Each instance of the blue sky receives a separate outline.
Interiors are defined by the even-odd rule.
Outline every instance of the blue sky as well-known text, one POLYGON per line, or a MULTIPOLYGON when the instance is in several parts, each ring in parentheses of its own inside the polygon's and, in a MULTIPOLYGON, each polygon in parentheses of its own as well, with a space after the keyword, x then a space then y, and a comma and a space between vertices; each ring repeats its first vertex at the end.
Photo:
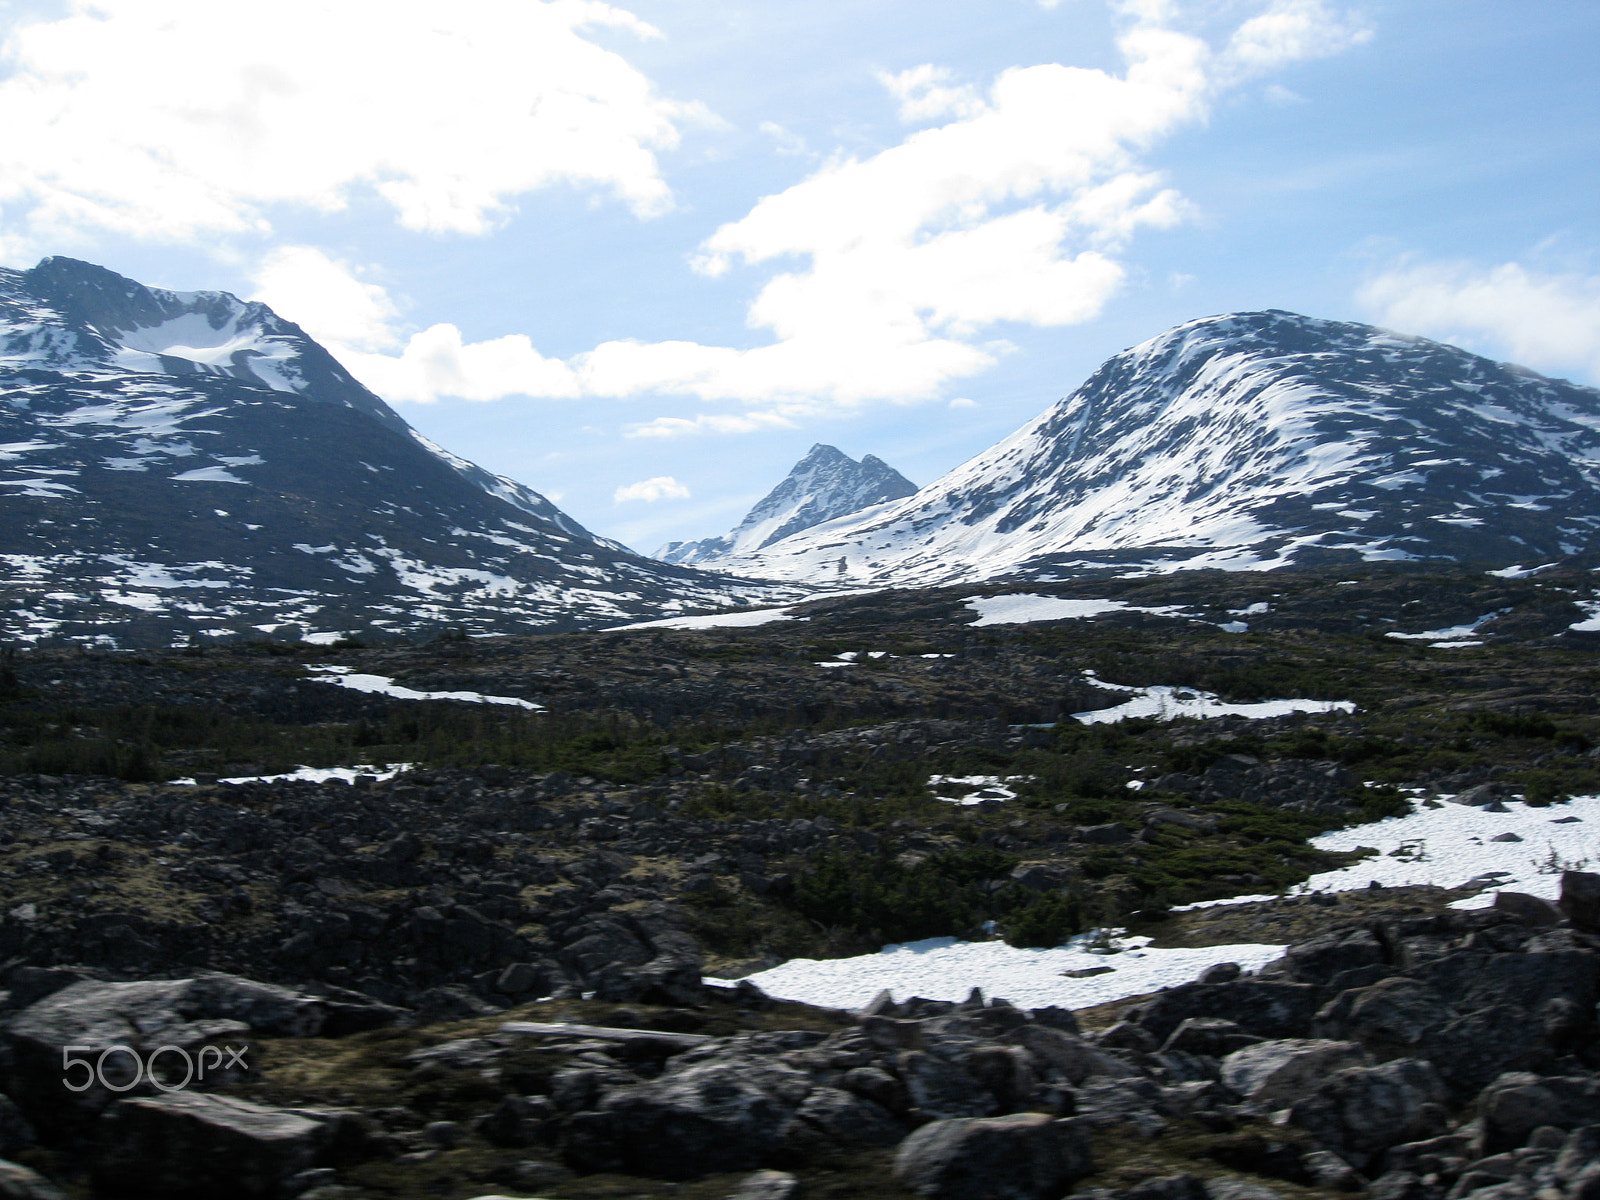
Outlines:
POLYGON ((882 457, 920 485, 984 449, 1082 381, 1104 358, 1187 318, 1265 306, 1390 325, 1591 384, 1600 383, 1600 8, 1590 0, 1113 0, 763 0, 369 2, 129 0, 52 4, 0 1, 0 261, 23 267, 52 252, 95 260, 149 284, 262 298, 316 335, 417 427, 452 450, 547 493, 582 522, 648 553, 667 539, 722 533, 817 440, 882 457))

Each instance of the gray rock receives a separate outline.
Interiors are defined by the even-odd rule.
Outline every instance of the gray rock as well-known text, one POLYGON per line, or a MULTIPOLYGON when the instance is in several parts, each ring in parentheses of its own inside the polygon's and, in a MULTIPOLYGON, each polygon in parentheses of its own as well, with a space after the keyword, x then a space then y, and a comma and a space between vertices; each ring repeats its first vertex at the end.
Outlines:
POLYGON ((1457 1014, 1435 987, 1412 978, 1396 977, 1380 981, 1368 987, 1342 992, 1316 1013, 1314 1032, 1319 1037, 1358 1042, 1379 1058, 1414 1054, 1426 1035, 1455 1018, 1457 1014))
POLYGON ((1000 1038, 1003 1043, 1018 1045, 1027 1051, 1036 1071, 1041 1074, 1055 1072, 1075 1085, 1092 1075, 1115 1076, 1138 1075, 1137 1069, 1120 1059, 1103 1052, 1076 1036, 1057 1029, 1033 1024, 1010 1031, 1000 1038))
POLYGON ((64 1194, 40 1174, 25 1166, 6 1160, 0 1160, 0 1200, 65 1200, 64 1194))
POLYGON ((1368 1190, 1368 1200, 1426 1200, 1430 1191, 1419 1176, 1407 1171, 1390 1170, 1372 1182, 1368 1190))
POLYGON ((1600 1079, 1577 1077, 1539 1077, 1525 1072, 1503 1075, 1485 1089, 1478 1102, 1482 1131, 1482 1151, 1492 1154, 1522 1146, 1533 1131, 1543 1125, 1572 1130, 1600 1122, 1600 1079))
POLYGON ((800 1181, 792 1174, 774 1170, 760 1170, 744 1178, 733 1192, 727 1194, 726 1200, 797 1200, 801 1193, 800 1181))
POLYGON ((1138 1021, 1160 1044, 1188 1017, 1222 1017, 1233 1021, 1247 1032, 1270 1039, 1308 1036, 1317 1007, 1317 989, 1311 985, 1249 979, 1243 979, 1221 984, 1185 984, 1162 993, 1140 1009, 1138 1021))
POLYGON ((121 1193, 132 1192, 156 1196, 212 1197, 223 1194, 271 1200, 284 1194, 286 1181, 313 1166, 330 1133, 330 1125, 290 1111, 269 1108, 233 1098, 190 1092, 176 1092, 153 1097, 120 1101, 105 1112, 97 1127, 97 1154, 92 1168, 98 1186, 121 1193))
POLYGON ((1385 963, 1386 956, 1383 946, 1371 931, 1364 929, 1337 930, 1289 947, 1284 956, 1294 979, 1309 983, 1326 984, 1343 972, 1385 963))
POLYGON ((988 1116, 996 1111, 997 1103, 993 1095, 981 1086, 970 1074, 951 1063, 922 1051, 903 1051, 897 1058, 898 1073, 905 1085, 910 1103, 925 1116, 934 1120, 988 1116))
POLYGON ((1146 1179, 1122 1193, 1122 1200, 1209 1200, 1204 1183, 1197 1176, 1182 1174, 1170 1176, 1163 1176, 1146 1179))
POLYGON ((1498 1005, 1472 1012, 1426 1033, 1420 1044, 1418 1052, 1436 1065, 1446 1082, 1462 1100, 1475 1094, 1503 1073, 1545 1066, 1552 1058, 1543 1026, 1521 1007, 1510 1005, 1498 1005))
POLYGON ((1541 896, 1532 896, 1524 891, 1498 891, 1494 896, 1494 910, 1512 915, 1525 925, 1553 925, 1562 919, 1562 911, 1541 896))
POLYGON ((819 1086, 813 1089, 796 1111, 793 1119, 812 1127, 830 1141, 843 1145, 893 1146, 899 1143, 905 1135, 905 1129, 880 1105, 839 1089, 819 1086))
POLYGON ((787 1125, 813 1086, 805 1075, 777 1064, 736 1061, 698 1064, 651 1081, 609 1091, 595 1111, 577 1113, 566 1126, 563 1149, 567 1162, 580 1170, 619 1170, 654 1178, 685 1179, 716 1171, 749 1170, 759 1166, 782 1140, 787 1125))
POLYGON ((1220 1058, 1254 1044, 1264 1040, 1246 1032, 1233 1022, 1219 1017, 1195 1017, 1184 1020, 1160 1047, 1162 1054, 1176 1052, 1220 1058))
POLYGON ((1362 1191, 1367 1185, 1365 1178, 1337 1155, 1329 1151, 1309 1151, 1301 1156, 1301 1164, 1313 1184, 1317 1187, 1346 1192, 1362 1191))
POLYGON ((1074 1121, 1055 1120, 1043 1114, 1025 1113, 999 1117, 934 1121, 915 1131, 903 1142, 894 1162, 894 1176, 917 1194, 935 1200, 1051 1200, 1064 1194, 1075 1181, 1093 1172, 1093 1164, 1086 1132, 1074 1121))
POLYGON ((1287 1107, 1317 1091, 1329 1076, 1346 1068, 1370 1065, 1371 1058, 1360 1045, 1352 1042, 1312 1039, 1288 1039, 1262 1042, 1228 1054, 1221 1062, 1221 1079, 1224 1084, 1251 1102, 1275 1108, 1287 1107))
POLYGON ((1374 1067, 1343 1069, 1309 1097, 1290 1109, 1290 1122, 1306 1130, 1358 1170, 1368 1171, 1381 1152, 1392 1145, 1419 1140, 1442 1133, 1449 1115, 1443 1106, 1448 1094, 1432 1064, 1416 1059, 1399 1059, 1374 1067))
POLYGON ((550 1186, 562 1184, 573 1178, 573 1173, 559 1164, 538 1160, 523 1160, 516 1163, 509 1172, 509 1180, 517 1189, 532 1192, 539 1192, 550 1186))
MULTIPOLYGON (((305 1037, 319 1033, 327 1012, 322 1002, 287 989, 219 973, 188 979, 122 982, 80 981, 38 1001, 0 1026, 12 1051, 7 1092, 21 1099, 29 1119, 41 1124, 81 1122, 105 1108, 117 1094, 102 1086, 97 1072, 87 1090, 75 1093, 63 1086, 62 1047, 82 1047, 81 1055, 95 1061, 112 1046, 127 1046, 147 1060, 155 1049, 168 1046, 191 1052, 213 1043, 242 1044, 250 1032, 305 1037)), ((120 1053, 107 1060, 106 1076, 120 1064, 131 1066, 120 1053)), ((179 1057, 173 1056, 162 1065, 176 1065, 179 1057)))
POLYGON ((1206 1180, 1204 1187, 1209 1200, 1285 1200, 1283 1194, 1263 1185, 1234 1177, 1224 1176, 1206 1180))

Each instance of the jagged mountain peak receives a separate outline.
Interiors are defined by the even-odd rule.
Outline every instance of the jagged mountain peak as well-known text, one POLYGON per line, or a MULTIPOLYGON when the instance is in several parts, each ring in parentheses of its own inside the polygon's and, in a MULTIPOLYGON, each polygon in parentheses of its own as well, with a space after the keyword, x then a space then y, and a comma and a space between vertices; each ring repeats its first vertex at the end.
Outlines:
POLYGON ((874 455, 865 455, 858 462, 831 445, 816 442, 773 490, 755 504, 738 526, 726 536, 666 544, 654 556, 668 562, 717 567, 720 560, 730 555, 753 552, 820 523, 857 512, 881 503, 908 496, 916 491, 915 485, 874 455))
POLYGON ((760 548, 728 556, 721 569, 772 577, 855 583, 937 583, 1010 576, 1045 577, 1104 566, 1261 568, 1329 556, 1507 562, 1600 549, 1600 393, 1435 342, 1369 326, 1270 310, 1207 317, 1184 323, 1110 358, 1083 385, 1011 436, 906 500, 819 525, 760 548))

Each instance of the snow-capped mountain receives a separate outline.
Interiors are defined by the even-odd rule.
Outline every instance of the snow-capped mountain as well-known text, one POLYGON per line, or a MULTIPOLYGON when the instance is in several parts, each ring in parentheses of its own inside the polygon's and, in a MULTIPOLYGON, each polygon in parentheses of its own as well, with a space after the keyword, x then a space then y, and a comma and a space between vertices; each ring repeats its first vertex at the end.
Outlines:
POLYGON ((654 556, 666 562, 716 568, 729 556, 752 553, 815 525, 885 502, 912 495, 917 489, 909 480, 875 456, 867 454, 858 463, 833 446, 816 443, 779 484, 752 508, 739 525, 726 536, 667 543, 654 556))
POLYGON ((0 272, 0 636, 104 636, 128 644, 257 631, 291 623, 327 636, 370 626, 400 632, 447 624, 504 632, 570 627, 771 598, 774 591, 655 562, 590 533, 539 493, 451 454, 419 435, 297 327, 266 308, 219 292, 180 293, 145 287, 101 267, 57 256, 27 271, 0 272))
POLYGON ((717 563, 720 569, 763 577, 857 584, 933 584, 1010 577, 1053 578, 1096 567, 1256 569, 1340 557, 1369 560, 1429 559, 1508 563, 1600 550, 1600 392, 1473 355, 1455 347, 1366 326, 1269 311, 1207 318, 1187 323, 1109 359, 1084 385, 1008 438, 905 499, 831 521, 717 563))

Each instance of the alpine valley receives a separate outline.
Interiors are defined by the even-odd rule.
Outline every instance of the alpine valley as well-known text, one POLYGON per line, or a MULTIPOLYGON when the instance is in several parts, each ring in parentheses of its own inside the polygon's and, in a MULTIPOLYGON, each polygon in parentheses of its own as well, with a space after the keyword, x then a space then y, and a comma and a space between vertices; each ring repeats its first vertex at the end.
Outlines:
POLYGON ((644 558, 588 532, 542 497, 431 446, 293 325, 224 294, 161 292, 59 257, 0 277, 0 539, 9 609, 0 659, 0 1200, 1342 1200, 1600 1200, 1600 601, 1594 597, 1600 394, 1425 341, 1272 311, 1195 321, 1114 358, 1081 388, 1002 444, 919 491, 880 461, 818 446, 730 534, 644 558))

